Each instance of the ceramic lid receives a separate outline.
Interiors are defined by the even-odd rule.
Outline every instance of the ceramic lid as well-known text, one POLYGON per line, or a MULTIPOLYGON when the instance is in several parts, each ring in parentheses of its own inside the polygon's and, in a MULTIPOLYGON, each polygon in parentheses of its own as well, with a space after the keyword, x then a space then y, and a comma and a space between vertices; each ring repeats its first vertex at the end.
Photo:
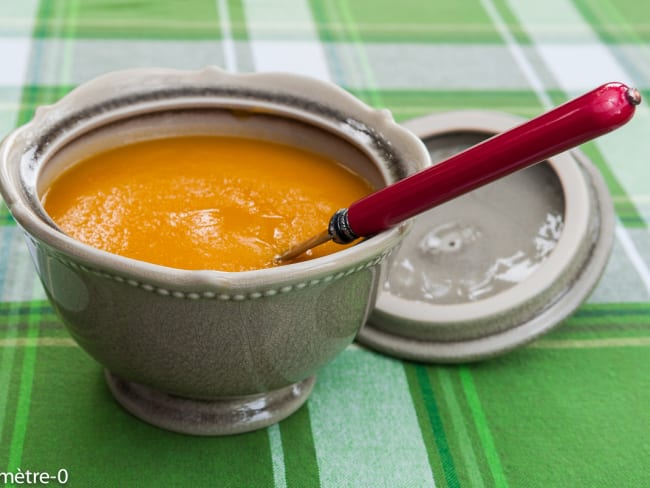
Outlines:
MULTIPOLYGON (((614 214, 611 198, 600 174, 581 151, 575 150, 557 156, 469 193, 418 216, 410 233, 382 268, 383 276, 375 310, 356 338, 360 343, 392 356, 427 362, 464 362, 494 356, 522 345, 547 332, 576 310, 589 295, 605 268, 613 244, 614 214)), ((477 111, 462 111, 437 114, 409 121, 403 124, 424 141, 434 164, 484 139, 521 123, 523 119, 504 113, 477 111)))

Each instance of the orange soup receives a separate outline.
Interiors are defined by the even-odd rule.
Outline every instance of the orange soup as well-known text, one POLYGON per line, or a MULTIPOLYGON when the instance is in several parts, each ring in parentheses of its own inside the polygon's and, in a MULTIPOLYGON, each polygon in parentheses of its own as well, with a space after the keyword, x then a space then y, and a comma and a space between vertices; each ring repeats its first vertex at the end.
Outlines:
MULTIPOLYGON (((277 254, 325 229, 332 214, 372 191, 368 182, 333 160, 286 145, 232 137, 189 136, 139 142, 95 155, 75 165, 57 178, 43 196, 42 201, 46 211, 63 232, 89 245, 123 256, 179 269, 209 269, 227 271, 241 271, 272 267, 277 254)), ((318 257, 341 249, 340 244, 328 243, 314 249, 300 259, 318 257)))

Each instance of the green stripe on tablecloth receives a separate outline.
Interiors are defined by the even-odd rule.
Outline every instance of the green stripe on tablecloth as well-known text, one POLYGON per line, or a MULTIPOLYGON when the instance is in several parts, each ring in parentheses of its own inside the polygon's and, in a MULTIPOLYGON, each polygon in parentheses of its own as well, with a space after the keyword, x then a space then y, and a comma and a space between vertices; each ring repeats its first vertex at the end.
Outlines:
POLYGON ((33 70, 30 82, 35 84, 35 86, 26 85, 23 89, 22 107, 20 124, 26 123, 33 115, 32 110, 43 104, 48 104, 58 100, 70 90, 70 77, 73 67, 73 50, 74 42, 77 32, 77 24, 80 13, 82 0, 72 0, 67 2, 41 2, 38 17, 45 22, 36 24, 33 37, 37 39, 41 36, 62 39, 62 48, 53 53, 47 52, 43 42, 33 42, 30 64, 33 70), (52 67, 56 72, 52 74, 56 84, 42 87, 38 84, 41 78, 50 74, 43 71, 44 57, 56 54, 55 62, 52 67), (50 19, 60 19, 60 22, 50 23, 46 21, 50 19))
POLYGON ((433 471, 433 475, 437 487, 446 487, 448 483, 444 467, 441 461, 441 457, 438 451, 436 433, 433 427, 440 425, 437 423, 432 423, 427 404, 425 401, 423 390, 420 385, 418 370, 421 366, 412 363, 404 362, 403 367, 408 381, 410 393, 420 428, 430 465, 433 471))
POLYGON ((543 349, 526 349, 471 367, 471 376, 509 485, 532 487, 581 486, 650 486, 650 471, 642 467, 650 465, 650 452, 647 435, 650 418, 650 362, 648 358, 650 346, 638 347, 551 350, 543 349))
MULTIPOLYGON (((72 345, 70 335, 61 320, 52 308, 48 301, 39 299, 25 301, 12 301, 0 302, 0 348, 29 347, 33 345, 59 346, 68 347, 72 345), (39 332, 37 337, 29 335, 34 323, 38 323, 39 332)), ((34 282, 33 286, 32 295, 41 294, 40 282, 34 282)))
POLYGON ((311 0, 310 7, 316 21, 316 28, 324 49, 327 55, 333 81, 345 87, 345 80, 349 78, 362 80, 361 83, 368 88, 357 91, 357 96, 367 103, 377 108, 382 106, 381 98, 377 93, 377 84, 364 46, 361 41, 356 23, 348 4, 340 0, 325 0, 321 1, 311 0), (336 48, 336 42, 350 47, 342 51, 336 48))
POLYGON ((131 416, 114 401, 104 382, 100 367, 78 348, 39 348, 35 372, 29 423, 25 436, 23 469, 28 465, 41 471, 55 472, 65 467, 70 473, 70 486, 273 486, 273 473, 268 436, 265 430, 234 436, 206 438, 175 434, 149 425, 131 416))
POLYGON ((319 486, 319 471, 311 426, 308 403, 278 425, 281 435, 282 448, 284 455, 286 486, 298 488, 312 486, 319 486))
POLYGON ((517 43, 521 45, 530 45, 532 42, 525 30, 521 28, 516 18, 508 7, 507 2, 509 0, 492 0, 494 7, 498 9, 504 23, 508 30, 512 35, 517 43))
POLYGON ((27 348, 32 347, 71 347, 75 348, 80 346, 69 336, 67 337, 41 337, 29 338, 25 337, 19 338, 7 339, 0 338, 0 347, 13 348, 23 347, 27 348))
POLYGON ((435 394, 431 384, 430 372, 424 365, 413 365, 405 364, 405 370, 409 376, 411 395, 413 399, 421 429, 429 457, 429 461, 434 470, 434 478, 439 486, 443 479, 446 487, 454 488, 459 486, 454 460, 448 444, 447 437, 435 394))
POLYGON ((592 143, 596 146, 628 197, 620 194, 616 199, 623 201, 625 205, 634 206, 638 215, 644 221, 643 225, 636 221, 634 212, 628 208, 624 214, 626 226, 647 229, 650 224, 650 205, 648 201, 650 192, 644 178, 640 178, 634 174, 641 174, 647 163, 646 157, 650 155, 649 146, 644 143, 647 137, 647 131, 650 127, 650 113, 647 106, 641 105, 637 110, 637 115, 626 127, 607 135, 592 143), (637 151, 628 149, 639 146, 637 151))
POLYGON ((57 317, 49 302, 44 300, 32 300, 34 301, 14 302, 0 302, 0 331, 7 322, 10 317, 14 315, 23 318, 28 318, 32 316, 36 316, 43 320, 56 320, 57 317))
POLYGON ((320 40, 325 43, 330 43, 343 40, 344 36, 341 29, 332 29, 333 22, 329 20, 330 16, 331 5, 330 0, 309 0, 309 6, 315 20, 315 24, 318 34, 320 40))
POLYGON ((43 94, 51 91, 51 88, 42 88, 36 85, 30 84, 23 87, 19 113, 18 114, 17 125, 19 126, 28 122, 33 116, 35 110, 39 103, 38 101, 43 94))
POLYGON ((15 221, 11 215, 4 201, 0 200, 0 226, 4 226, 15 225, 15 221))
POLYGON ((610 338, 614 339, 619 338, 628 338, 632 339, 637 338, 641 339, 650 337, 650 325, 647 321, 633 322, 625 324, 620 324, 616 322, 594 322, 590 323, 584 323, 577 325, 568 323, 548 334, 548 337, 555 339, 560 338, 566 339, 591 338, 610 338))
POLYGON ((542 338, 526 347, 530 349, 539 349, 562 350, 573 349, 577 350, 584 349, 604 350, 608 349, 637 348, 647 349, 650 348, 650 337, 646 335, 645 337, 598 338, 596 337, 577 339, 559 339, 547 337, 542 338))
POLYGON ((233 39, 240 41, 248 41, 249 37, 246 22, 245 10, 243 5, 242 0, 228 0, 228 6, 230 17, 230 24, 232 31, 233 39))
MULTIPOLYGON (((79 15, 75 22, 78 38, 162 39, 171 40, 216 39, 220 36, 216 2, 203 0, 170 0, 162 2, 145 2, 131 3, 119 9, 114 3, 99 0, 79 0, 79 15)), ((68 0, 46 0, 40 5, 51 4, 48 9, 53 15, 39 16, 38 27, 35 33, 36 38, 55 36, 54 32, 58 31, 71 20, 65 16, 60 14, 62 5, 68 0)))
POLYGON ((416 367, 416 373, 418 384, 422 393, 422 398, 426 407, 431 427, 433 432, 439 458, 442 466, 445 479, 449 488, 455 488, 459 487, 459 482, 454 461, 445 431, 444 422, 442 418, 436 397, 432 386, 431 377, 433 370, 420 365, 416 367))
MULTIPOLYGON (((362 42, 440 42, 455 43, 478 42, 498 42, 498 37, 492 25, 476 0, 460 2, 422 2, 418 0, 401 0, 397 9, 393 0, 357 0, 348 4, 352 15, 357 21, 357 28, 362 42), (463 28, 459 29, 460 24, 463 28)), ((335 35, 348 27, 334 18, 327 18, 327 28, 335 35)), ((312 0, 312 5, 319 2, 312 0)), ((331 0, 323 0, 323 4, 331 0)))
POLYGON ((602 342, 602 347, 614 347, 618 345, 623 346, 637 347, 645 344, 650 338, 650 327, 645 324, 636 324, 621 326, 613 323, 604 325, 585 325, 581 327, 560 327, 546 334, 543 339, 538 339, 538 341, 543 341, 550 340, 543 347, 551 347, 556 344, 560 347, 571 347, 571 343, 575 343, 576 347, 583 347, 583 346, 574 341, 592 341, 584 343, 584 347, 596 347, 602 342))
POLYGON ((646 338, 650 337, 650 304, 646 303, 589 303, 582 306, 558 328, 551 332, 547 337, 551 339, 595 339, 646 338))
MULTIPOLYGON (((15 417, 13 421, 13 433, 11 438, 8 462, 6 471, 15 473, 22 465, 23 451, 25 436, 28 424, 33 385, 34 372, 37 356, 38 347, 28 347, 24 349, 21 371, 18 401, 15 417)), ((35 313, 30 312, 28 315, 28 325, 27 338, 32 340, 37 338, 39 334, 39 325, 40 317, 35 313)))
POLYGON ((572 325, 577 325, 583 322, 591 322, 601 320, 608 320, 625 323, 630 322, 641 322, 645 324, 650 324, 650 303, 603 303, 599 304, 583 304, 580 309, 566 322, 572 325))
POLYGON ((602 0, 596 3, 589 0, 573 0, 574 4, 585 18, 592 26, 594 30, 602 40, 608 43, 628 43, 641 44, 650 41, 650 10, 639 8, 639 0, 618 0, 614 2, 607 0, 602 0))
POLYGON ((471 417, 467 403, 458 379, 458 368, 442 367, 436 369, 436 376, 439 382, 440 396, 440 404, 445 408, 441 408, 444 422, 448 426, 449 434, 449 441, 452 452, 457 460, 457 471, 460 485, 475 488, 481 488, 485 486, 485 481, 483 472, 487 472, 486 459, 481 451, 477 452, 474 447, 480 445, 476 430, 471 428, 472 422, 468 421, 471 417))
MULTIPOLYGON (((13 425, 10 421, 15 417, 15 406, 16 390, 11 388, 12 381, 19 375, 14 373, 17 351, 13 346, 6 348, 0 348, 0 472, 6 468, 6 462, 9 458, 9 449, 13 425)), ((2 338, 11 339, 18 337, 18 327, 20 320, 19 314, 10 313, 2 322, 7 329, 2 338)), ((17 304, 10 304, 6 307, 10 312, 13 307, 17 308, 17 304)), ((24 351, 18 351, 19 360, 24 351)))
MULTIPOLYGON (((40 105, 50 103, 60 98, 61 92, 57 86, 42 87, 38 85, 43 72, 43 65, 47 56, 43 43, 33 40, 30 55, 27 83, 22 87, 21 107, 18 117, 17 125, 25 124, 33 117, 35 109, 40 105)), ((78 0, 68 3, 57 1, 40 2, 32 37, 35 39, 52 36, 59 38, 64 37, 63 50, 64 59, 56 59, 54 65, 58 69, 70 69, 69 56, 71 41, 65 37, 71 33, 67 17, 69 9, 73 12, 78 12, 78 0), (52 23, 48 22, 53 18, 60 18, 62 22, 52 23)), ((57 85, 61 81, 57 73, 57 85)))
MULTIPOLYGON (((378 90, 377 95, 381 100, 384 106, 392 112, 397 120, 401 121, 435 112, 462 110, 491 110, 515 114, 527 118, 540 114, 542 110, 539 102, 534 94, 529 91, 515 91, 501 90, 497 91, 431 90, 378 90)), ((345 88, 357 97, 369 99, 364 91, 353 88, 345 88)))
POLYGON ((471 371, 466 367, 461 367, 459 371, 460 380, 465 394, 467 403, 470 409, 475 427, 494 482, 494 487, 507 487, 508 485, 503 469, 500 457, 494 442, 494 438, 490 428, 486 414, 482 406, 480 397, 476 389, 471 371))
MULTIPOLYGON (((72 71, 73 57, 73 47, 77 32, 77 28, 80 12, 81 2, 84 0, 70 0, 65 3, 66 9, 65 17, 66 22, 63 28, 63 39, 64 39, 61 63, 59 67, 59 77, 57 81, 59 85, 65 85, 70 84, 70 75, 72 71)), ((56 97, 59 98, 65 93, 59 92, 56 97)))
POLYGON ((33 28, 32 37, 35 39, 43 38, 48 36, 49 32, 53 26, 50 20, 55 16, 54 12, 58 9, 61 0, 52 0, 50 1, 39 1, 39 7, 33 28), (57 8, 55 11, 55 4, 57 8))
POLYGON ((344 38, 352 43, 354 52, 355 64, 360 70, 360 76, 364 81, 364 86, 367 87, 362 98, 366 100, 370 105, 376 108, 380 108, 384 106, 381 98, 377 90, 377 84, 359 31, 359 27, 356 22, 349 4, 344 0, 329 0, 327 3, 333 5, 334 16, 342 20, 344 27, 344 38))
POLYGON ((25 124, 31 120, 35 111, 39 106, 53 103, 57 101, 63 96, 72 90, 76 86, 72 85, 63 85, 59 84, 53 85, 46 85, 28 84, 23 87, 18 120, 18 125, 25 124))
POLYGON ((314 27, 317 33, 327 60, 329 70, 331 77, 331 81, 343 87, 343 81, 348 70, 356 70, 356 66, 347 63, 347 60, 342 58, 341 54, 337 48, 337 41, 343 42, 343 38, 338 31, 334 32, 330 27, 331 23, 327 21, 329 13, 332 9, 330 2, 326 2, 319 0, 309 0, 309 7, 315 20, 314 27))
POLYGON ((581 148, 598 170, 605 180, 609 192, 613 198, 613 202, 616 213, 619 219, 624 226, 632 228, 647 228, 646 220, 640 215, 636 206, 625 191, 599 150, 596 144, 592 142, 583 145, 581 148))

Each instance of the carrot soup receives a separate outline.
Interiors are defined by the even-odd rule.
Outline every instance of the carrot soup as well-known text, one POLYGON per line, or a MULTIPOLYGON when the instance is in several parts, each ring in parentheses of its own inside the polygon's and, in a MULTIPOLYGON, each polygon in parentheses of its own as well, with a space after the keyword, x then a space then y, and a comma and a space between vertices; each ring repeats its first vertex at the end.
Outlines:
MULTIPOLYGON (((41 198, 45 210, 63 232, 84 243, 115 254, 173 268, 196 270, 247 271, 275 266, 274 256, 326 228, 332 213, 373 191, 369 182, 332 159, 283 144, 227 136, 183 136, 143 141, 115 148, 92 156, 76 164, 56 178, 41 198)), ((328 243, 310 251, 300 259, 309 259, 341 250, 340 244, 328 243)))

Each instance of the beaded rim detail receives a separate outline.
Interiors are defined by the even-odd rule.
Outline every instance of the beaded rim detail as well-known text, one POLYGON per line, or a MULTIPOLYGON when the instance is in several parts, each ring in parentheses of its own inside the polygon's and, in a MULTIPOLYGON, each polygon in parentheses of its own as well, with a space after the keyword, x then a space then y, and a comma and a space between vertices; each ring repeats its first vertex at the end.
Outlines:
POLYGON ((217 293, 213 291, 188 292, 159 287, 149 283, 139 281, 88 267, 62 257, 45 249, 34 240, 30 239, 33 245, 39 249, 47 256, 74 270, 92 274, 101 278, 108 279, 163 296, 168 296, 174 298, 193 300, 204 299, 216 299, 224 301, 234 301, 255 300, 265 297, 270 297, 281 294, 286 294, 322 284, 327 284, 378 265, 386 259, 391 253, 392 249, 384 252, 377 257, 347 270, 324 276, 324 277, 289 285, 246 293, 217 293))

